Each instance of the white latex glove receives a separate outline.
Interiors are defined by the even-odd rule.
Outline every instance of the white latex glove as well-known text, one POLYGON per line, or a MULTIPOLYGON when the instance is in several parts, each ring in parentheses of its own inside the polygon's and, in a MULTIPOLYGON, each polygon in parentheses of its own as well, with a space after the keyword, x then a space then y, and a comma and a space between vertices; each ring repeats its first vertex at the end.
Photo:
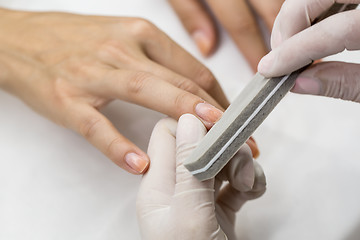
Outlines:
POLYGON ((259 165, 253 160, 250 148, 245 144, 236 155, 217 177, 218 178, 201 182, 191 175, 188 170, 184 167, 183 162, 189 155, 206 133, 206 128, 194 115, 186 114, 179 119, 179 123, 169 118, 161 120, 155 127, 150 140, 148 152, 151 159, 151 164, 149 170, 144 176, 140 189, 137 202, 137 212, 142 238, 149 240, 185 240, 236 239, 234 231, 235 214, 247 200, 256 198, 264 194, 266 183, 264 173, 259 165), (219 190, 223 180, 230 181, 219 190))
MULTIPOLYGON (((329 8, 334 2, 334 0, 287 0, 283 5, 275 21, 271 41, 273 50, 261 60, 258 66, 258 71, 267 77, 276 76, 287 74, 308 64, 315 60, 347 50, 360 50, 360 10, 356 9, 351 11, 336 14, 312 26, 311 22, 329 8)), ((301 74, 297 80, 293 92, 327 96, 360 102, 360 64, 337 62, 324 63, 316 64, 301 74)), ((360 3, 360 0, 338 0, 337 3, 360 3)))

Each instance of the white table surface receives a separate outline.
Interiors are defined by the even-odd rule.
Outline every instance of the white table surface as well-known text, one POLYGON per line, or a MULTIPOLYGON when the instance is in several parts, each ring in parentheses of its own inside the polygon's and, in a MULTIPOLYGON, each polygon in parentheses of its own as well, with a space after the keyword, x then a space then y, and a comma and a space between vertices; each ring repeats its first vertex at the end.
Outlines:
MULTIPOLYGON (((135 203, 140 177, 129 175, 112 163, 77 134, 62 128, 35 114, 16 98, 0 90, 0 240, 51 240, 140 239, 136 222, 135 203)), ((240 239, 247 240, 313 240, 353 240, 360 238, 360 108, 359 104, 318 97, 289 94, 257 131, 255 135, 261 150, 260 162, 267 176, 268 190, 261 199, 248 203, 239 214, 237 229, 240 239)), ((228 36, 222 31, 221 46, 215 55, 208 59, 202 58, 166 1, 162 0, 86 0, 0 0, 0 6, 18 9, 69 11, 77 13, 143 17, 149 19, 208 66, 218 78, 230 99, 234 98, 251 78, 252 73, 228 36)), ((102 111, 115 123, 119 130, 145 150, 153 126, 163 115, 116 100, 102 111)), ((360 62, 360 52, 348 52, 330 58, 360 62)))

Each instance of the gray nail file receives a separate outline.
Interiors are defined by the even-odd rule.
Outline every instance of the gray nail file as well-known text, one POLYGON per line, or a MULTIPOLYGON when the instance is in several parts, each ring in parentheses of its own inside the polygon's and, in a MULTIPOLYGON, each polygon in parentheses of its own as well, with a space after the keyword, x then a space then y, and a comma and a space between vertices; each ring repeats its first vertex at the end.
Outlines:
MULTIPOLYGON (((253 80, 249 83, 235 100, 224 113, 222 117, 210 130, 198 146, 184 163, 185 167, 197 178, 202 181, 215 177, 235 154, 251 135, 266 118, 275 107, 294 85, 295 81, 298 76, 306 67, 285 76, 267 79, 259 74, 256 74, 253 80)), ((313 21, 315 23, 333 14, 343 11, 351 10, 357 7, 357 4, 338 4, 336 3, 323 15, 313 21)))
POLYGON ((279 102, 293 86, 301 70, 299 70, 289 75, 268 79, 258 74, 256 75, 224 113, 221 119, 213 126, 197 148, 193 151, 189 158, 185 161, 185 167, 195 176, 200 180, 205 180, 214 177, 227 163, 235 154, 257 128, 265 119, 279 102))

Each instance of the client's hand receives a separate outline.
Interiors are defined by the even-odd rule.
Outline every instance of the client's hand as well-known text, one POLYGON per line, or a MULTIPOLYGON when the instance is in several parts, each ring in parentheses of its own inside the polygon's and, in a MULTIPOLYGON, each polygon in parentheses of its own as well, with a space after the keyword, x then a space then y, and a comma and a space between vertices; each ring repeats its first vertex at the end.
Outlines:
POLYGON ((235 214, 247 200, 257 198, 264 193, 266 186, 265 176, 261 168, 253 159, 250 149, 246 143, 216 178, 202 182, 193 177, 183 165, 184 161, 198 144, 206 133, 206 128, 194 115, 186 114, 179 119, 179 123, 169 118, 161 120, 154 129, 149 145, 148 153, 152 162, 149 170, 145 175, 141 185, 137 203, 137 214, 141 232, 143 239, 157 240, 168 239, 195 240, 224 239, 236 239, 234 231, 235 214), (220 189, 222 181, 229 182, 220 189))
MULTIPOLYGON (((228 104, 219 84, 209 70, 173 41, 164 33, 151 23, 143 19, 135 18, 96 16, 88 16, 64 13, 10 11, 0 8, 0 87, 18 97, 33 109, 54 122, 71 129, 79 133, 115 163, 127 171, 136 174, 144 173, 149 165, 149 160, 147 155, 118 131, 113 125, 99 110, 112 100, 119 99, 149 108, 177 119, 184 113, 197 114, 209 127, 220 117, 221 112, 215 108, 226 108, 228 104)), ((124 110, 118 109, 123 114, 127 114, 124 110)))

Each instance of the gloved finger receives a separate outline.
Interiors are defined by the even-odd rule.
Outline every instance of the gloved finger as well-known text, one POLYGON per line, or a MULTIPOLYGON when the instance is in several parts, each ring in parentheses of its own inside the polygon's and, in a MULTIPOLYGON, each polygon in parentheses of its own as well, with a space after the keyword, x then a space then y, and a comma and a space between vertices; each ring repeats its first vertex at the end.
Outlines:
POLYGON ((287 74, 309 64, 313 61, 333 54, 341 52, 345 49, 350 50, 355 50, 360 49, 360 41, 357 40, 360 38, 360 31, 358 31, 358 24, 360 21, 360 11, 356 10, 346 12, 337 14, 326 19, 310 27, 286 40, 278 47, 273 50, 261 60, 258 67, 258 71, 262 74, 267 77, 279 76, 287 74))
MULTIPOLYGON (((273 31, 271 39, 271 45, 273 49, 279 46, 283 42, 292 36, 301 31, 309 27, 314 20, 327 10, 334 4, 334 0, 319 0, 315 1, 309 0, 302 1, 292 0, 287 0, 283 5, 278 15, 274 24, 273 31)), ((360 0, 340 0, 336 3, 360 3, 360 0)), ((346 25, 342 26, 345 27, 346 25)))
POLYGON ((204 196, 208 198, 209 194, 213 196, 214 191, 213 187, 214 181, 212 180, 201 182, 194 177, 185 167, 183 163, 191 153, 194 150, 205 135, 207 131, 203 124, 194 116, 190 114, 185 114, 179 118, 176 136, 176 180, 175 195, 184 194, 190 193, 192 199, 193 198, 199 197, 203 198, 204 196))
MULTIPOLYGON (((252 188, 254 183, 254 169, 251 156, 255 158, 259 155, 259 151, 256 143, 253 137, 250 137, 244 145, 234 157, 216 177, 215 180, 215 198, 216 200, 218 195, 221 187, 224 182, 229 180, 229 178, 235 179, 239 176, 241 178, 240 182, 242 183, 238 187, 238 189, 242 189, 244 190, 252 188), (250 147, 250 153, 248 148, 246 146, 250 147)), ((237 180, 234 181, 237 182, 237 180)))
POLYGON ((110 121, 94 108, 86 104, 69 103, 66 111, 68 112, 67 117, 64 121, 66 126, 76 131, 97 148, 116 164, 128 172, 135 174, 141 174, 145 172, 150 164, 150 160, 146 154, 130 141, 120 134, 110 121))
POLYGON ((221 189, 221 191, 216 201, 222 208, 227 216, 234 217, 233 214, 237 212, 243 205, 246 201, 260 197, 264 193, 266 189, 266 179, 263 171, 261 167, 258 163, 254 161, 255 179, 253 187, 250 191, 245 192, 237 189, 237 186, 232 183, 230 183, 221 189))
POLYGON ((206 129, 202 123, 194 116, 190 114, 185 114, 179 118, 176 136, 176 182, 174 196, 172 202, 172 206, 176 206, 173 212, 177 216, 186 216, 191 216, 194 218, 182 218, 184 222, 188 223, 192 230, 196 229, 197 232, 193 234, 191 239, 200 239, 196 236, 202 236, 201 239, 226 239, 225 234, 219 226, 214 209, 214 179, 207 180, 202 182, 198 180, 184 167, 183 162, 191 153, 195 149, 206 133, 206 129), (206 225, 200 229, 198 229, 199 223, 206 223, 206 225))
POLYGON ((251 5, 253 6, 256 11, 264 21, 269 30, 272 30, 275 19, 279 12, 283 3, 284 3, 284 0, 270 0, 266 1, 260 0, 250 0, 251 5))
POLYGON ((316 64, 302 73, 298 78, 294 87, 291 91, 296 93, 318 95, 348 100, 360 103, 360 82, 359 78, 360 74, 360 64, 347 63, 339 62, 325 62, 316 64))
POLYGON ((255 172, 255 179, 254 184, 251 190, 246 192, 242 192, 241 196, 242 196, 243 199, 250 200, 255 199, 261 196, 265 193, 266 189, 266 178, 263 170, 261 166, 257 161, 253 161, 255 172))
POLYGON ((247 60, 254 72, 258 63, 262 56, 263 56, 267 53, 267 49, 261 33, 258 27, 255 19, 246 1, 247 0, 230 0, 226 1, 212 0, 208 0, 208 3, 211 8, 216 16, 224 27, 228 32, 236 44, 247 60))
POLYGON ((175 161, 176 157, 176 150, 175 137, 177 125, 176 121, 170 118, 166 118, 159 121, 154 128, 149 143, 148 150, 148 154, 151 160, 151 164, 141 183, 138 200, 139 206, 148 206, 148 204, 154 203, 162 205, 169 205, 171 201, 171 198, 174 192, 175 184, 175 173, 176 165, 175 161))
POLYGON ((220 172, 216 177, 224 181, 229 181, 233 188, 237 189, 239 191, 244 191, 242 192, 250 191, 253 187, 255 179, 255 171, 253 161, 252 153, 250 147, 245 143, 230 161, 220 172))
POLYGON ((211 16, 207 10, 205 5, 203 1, 199 0, 169 0, 171 5, 179 17, 182 23, 188 32, 196 43, 199 49, 204 56, 210 55, 216 46, 217 40, 217 33, 215 24, 211 16))
MULTIPOLYGON (((122 70, 112 70, 104 77, 104 81, 98 81, 89 87, 89 91, 93 91, 95 95, 108 98, 119 99, 137 104, 165 114, 177 120, 183 113, 191 113, 199 117, 209 129, 222 115, 222 111, 209 104, 205 103, 203 99, 196 95, 179 88, 164 80, 163 80, 152 74, 147 72, 142 72, 122 70), (103 84, 105 80, 108 84, 103 84)), ((216 102, 209 97, 209 101, 216 102)))

